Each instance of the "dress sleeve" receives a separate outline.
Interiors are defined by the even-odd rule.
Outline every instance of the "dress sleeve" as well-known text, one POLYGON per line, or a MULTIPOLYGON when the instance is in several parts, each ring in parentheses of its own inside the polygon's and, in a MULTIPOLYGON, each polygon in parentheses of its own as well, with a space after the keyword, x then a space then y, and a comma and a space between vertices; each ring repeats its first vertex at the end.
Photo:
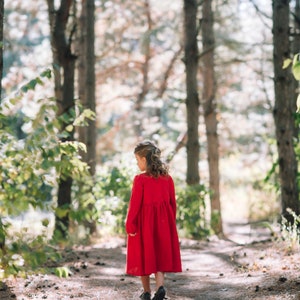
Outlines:
POLYGON ((143 196, 143 187, 140 176, 135 176, 133 183, 132 191, 127 214, 126 223, 125 222, 126 231, 129 235, 130 232, 132 234, 137 233, 137 222, 142 202, 143 196))
POLYGON ((171 176, 170 175, 169 186, 170 202, 174 216, 174 219, 176 219, 176 202, 175 189, 174 182, 171 176))

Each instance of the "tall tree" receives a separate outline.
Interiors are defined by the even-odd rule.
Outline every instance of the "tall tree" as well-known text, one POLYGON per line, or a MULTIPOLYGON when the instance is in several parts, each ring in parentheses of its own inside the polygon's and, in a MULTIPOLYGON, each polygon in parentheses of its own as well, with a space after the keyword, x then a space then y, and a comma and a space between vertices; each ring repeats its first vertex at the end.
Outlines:
POLYGON ((186 181, 189 185, 198 184, 200 179, 199 172, 199 140, 198 128, 199 122, 199 104, 197 80, 198 64, 198 52, 197 37, 198 33, 197 26, 197 11, 198 9, 197 0, 184 0, 184 60, 186 71, 186 92, 187 96, 186 100, 187 118, 187 142, 186 146, 187 150, 187 170, 186 181))
MULTIPOLYGON (((78 77, 79 97, 83 107, 91 110, 96 113, 95 94, 95 46, 94 48, 95 40, 95 28, 94 30, 95 22, 95 0, 82 0, 81 6, 80 25, 79 51, 78 64, 78 77)), ((79 141, 83 142, 87 147, 87 152, 82 154, 84 161, 88 163, 92 177, 95 173, 96 165, 96 125, 95 120, 90 120, 87 126, 79 128, 79 141)))
MULTIPOLYGON (((72 51, 72 47, 73 36, 75 32, 75 26, 70 20, 71 13, 72 5, 74 5, 73 0, 61 0, 57 11, 55 8, 56 1, 52 0, 47 0, 50 25, 51 29, 51 43, 53 54, 55 89, 55 93, 58 109, 57 116, 67 115, 75 108, 74 97, 74 84, 75 64, 76 58, 72 51)), ((71 196, 72 178, 69 176, 61 176, 59 182, 57 204, 58 208, 64 209, 66 213, 56 215, 55 229, 57 233, 64 235, 68 232, 69 222, 69 218, 68 209, 71 204, 71 196)), ((70 118, 63 118, 61 130, 63 131, 68 125, 70 118)), ((62 141, 74 140, 74 132, 72 130, 67 137, 62 138, 62 141)))
POLYGON ((0 103, 1 105, 2 89, 2 85, 3 67, 3 33, 4 15, 4 0, 0 0, 0 103))
MULTIPOLYGON (((2 85, 3 67, 3 33, 4 13, 4 0, 0 0, 0 103, 1 105, 2 89, 2 85)), ((3 225, 1 215, 0 218, 0 249, 3 250, 4 250, 5 244, 5 234, 4 227, 3 225)))
POLYGON ((292 77, 289 69, 283 69, 283 61, 290 56, 290 17, 290 12, 289 1, 283 0, 273 0, 272 4, 273 14, 273 51, 274 73, 275 101, 274 111, 273 111, 275 123, 278 152, 279 172, 281 191, 281 198, 282 214, 288 221, 293 222, 293 217, 287 211, 288 208, 292 209, 297 215, 299 212, 299 197, 297 183, 297 162, 294 147, 293 137, 295 130, 295 117, 294 119, 295 107, 294 98, 292 95, 292 77))
POLYGON ((222 233, 222 223, 220 198, 219 181, 219 143, 217 129, 217 123, 216 101, 215 96, 216 84, 214 66, 214 51, 215 47, 214 32, 213 26, 214 22, 212 7, 212 0, 204 0, 202 6, 202 32, 203 54, 201 57, 203 69, 203 91, 202 98, 203 96, 204 117, 206 129, 208 162, 209 172, 209 185, 211 193, 210 197, 211 209, 211 225, 213 230, 218 234, 222 233))
MULTIPOLYGON (((78 85, 80 101, 84 109, 89 109, 96 114, 95 83, 95 4, 95 0, 82 0, 81 5, 81 11, 79 19, 80 31, 79 29, 78 62, 78 85)), ((81 155, 83 159, 88 165, 91 176, 94 177, 96 168, 96 121, 94 120, 89 120, 87 126, 80 126, 78 130, 79 135, 78 140, 86 145, 86 152, 81 151, 81 155)), ((97 230, 96 222, 94 220, 86 222, 86 225, 89 229, 90 234, 95 234, 97 230)), ((90 212, 94 209, 93 205, 89 205, 90 212)))
MULTIPOLYGON (((300 0, 296 0, 295 3, 294 11, 293 16, 293 24, 294 28, 293 32, 294 32, 293 36, 292 45, 292 51, 294 56, 300 52, 300 0)), ((293 82, 294 106, 296 110, 297 97, 298 95, 299 83, 298 81, 294 79, 293 82)), ((298 140, 299 140, 299 129, 297 125, 295 127, 294 138, 298 140)))

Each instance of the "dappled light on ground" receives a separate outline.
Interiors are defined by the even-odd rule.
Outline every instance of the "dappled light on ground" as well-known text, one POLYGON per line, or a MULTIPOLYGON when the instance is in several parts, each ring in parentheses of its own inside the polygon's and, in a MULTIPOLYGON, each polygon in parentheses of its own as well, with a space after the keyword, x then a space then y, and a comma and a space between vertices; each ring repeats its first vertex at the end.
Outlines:
MULTIPOLYGON (((228 232, 226 240, 213 237, 208 241, 181 240, 181 246, 183 266, 183 272, 176 274, 167 274, 166 279, 167 299, 182 300, 192 299, 205 300, 239 300, 262 299, 271 300, 300 299, 300 258, 299 251, 288 252, 284 245, 273 241, 270 233, 264 227, 252 226, 249 232, 249 224, 225 224, 228 232), (240 241, 249 242, 246 244, 240 241)), ((126 255, 125 240, 114 238, 92 246, 75 248, 71 251, 65 252, 63 266, 68 266, 72 274, 67 278, 59 278, 52 274, 43 274, 31 275, 24 279, 7 280, 7 287, 0 290, 0 300, 12 299, 13 295, 21 300, 38 299, 46 299, 57 300, 72 299, 85 300, 138 299, 141 292, 141 286, 138 278, 124 275, 126 255)), ((156 285, 153 277, 151 282, 153 291, 156 285)))

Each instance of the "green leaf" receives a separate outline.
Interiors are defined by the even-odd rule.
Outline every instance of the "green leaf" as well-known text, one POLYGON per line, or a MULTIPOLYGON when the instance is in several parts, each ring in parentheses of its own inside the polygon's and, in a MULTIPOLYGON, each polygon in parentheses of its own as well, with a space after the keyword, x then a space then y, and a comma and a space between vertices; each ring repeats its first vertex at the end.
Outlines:
POLYGON ((48 227, 48 226, 50 222, 48 218, 46 218, 42 220, 42 224, 44 227, 48 227))
POLYGON ((56 216, 60 217, 58 218, 62 218, 66 216, 67 216, 68 212, 69 214, 70 209, 68 208, 57 207, 55 211, 56 216))
POLYGON ((293 61, 289 58, 287 59, 285 59, 283 63, 283 69, 285 69, 289 67, 292 62, 293 61))
POLYGON ((49 79, 51 78, 52 74, 51 70, 49 69, 47 69, 41 73, 41 77, 45 77, 49 79))
POLYGON ((293 61, 293 65, 296 64, 299 59, 299 53, 298 53, 294 55, 293 61))
POLYGON ((79 149, 84 152, 86 153, 87 152, 87 148, 85 144, 81 142, 77 142, 78 149, 79 149))
POLYGON ((63 278, 61 277, 65 278, 68 278, 69 275, 72 274, 69 268, 67 267, 59 267, 55 269, 55 273, 58 277, 63 278))
POLYGON ((296 112, 299 113, 300 111, 300 94, 298 94, 297 101, 296 106, 297 104, 297 108, 296 112))
POLYGON ((298 62, 294 65, 293 66, 292 71, 295 78, 295 79, 299 81, 300 79, 300 62, 298 62))
POLYGON ((74 126, 87 126, 88 124, 87 120, 95 120, 96 118, 96 114, 90 109, 84 109, 81 114, 74 120, 74 126))
POLYGON ((292 71, 295 78, 295 79, 299 81, 300 79, 300 68, 299 53, 295 55, 293 61, 292 71))
POLYGON ((66 131, 71 132, 72 132, 74 127, 72 126, 74 125, 68 125, 65 129, 66 131))

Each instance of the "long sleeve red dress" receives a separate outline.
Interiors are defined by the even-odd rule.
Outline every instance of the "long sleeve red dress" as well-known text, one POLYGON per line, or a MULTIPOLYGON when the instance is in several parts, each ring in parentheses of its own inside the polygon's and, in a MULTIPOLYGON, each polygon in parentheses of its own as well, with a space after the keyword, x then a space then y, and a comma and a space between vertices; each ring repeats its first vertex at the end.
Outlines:
POLYGON ((128 235, 127 249, 126 273, 130 275, 139 276, 144 276, 159 272, 182 272, 179 241, 176 225, 176 204, 174 183, 171 176, 162 176, 155 178, 144 173, 134 177, 131 196, 129 204, 126 222, 126 230, 128 234, 136 234, 133 236, 128 235))

